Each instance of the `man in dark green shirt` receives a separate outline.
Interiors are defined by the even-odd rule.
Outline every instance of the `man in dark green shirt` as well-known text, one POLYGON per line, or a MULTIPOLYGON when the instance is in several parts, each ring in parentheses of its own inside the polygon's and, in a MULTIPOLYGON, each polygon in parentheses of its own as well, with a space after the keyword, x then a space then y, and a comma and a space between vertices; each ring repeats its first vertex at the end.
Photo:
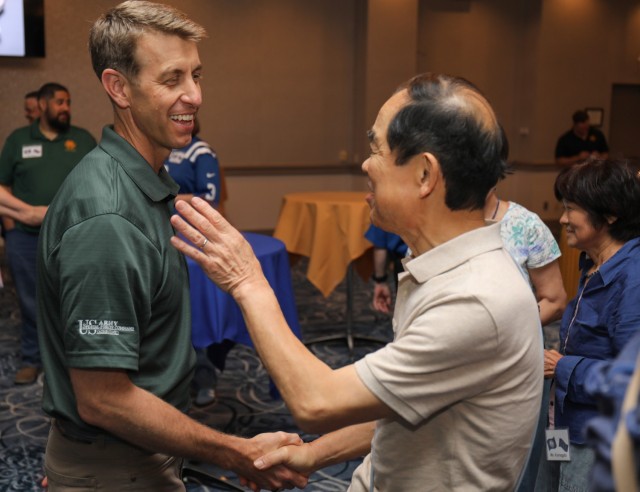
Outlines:
MULTIPOLYGON (((14 131, 7 139, 0 155, 0 183, 17 198, 30 205, 45 206, 49 204, 67 175, 75 166, 96 144, 95 140, 86 130, 71 125, 70 102, 69 90, 57 83, 47 83, 38 90, 38 102, 42 115, 29 126, 14 131)), ((15 377, 16 384, 26 384, 34 382, 41 364, 36 325, 36 255, 39 227, 20 221, 15 222, 5 219, 7 255, 19 301, 22 316, 21 343, 21 366, 15 377)))
POLYGON ((195 116, 202 102, 200 83, 201 65, 196 43, 205 35, 204 29, 170 6, 130 0, 111 9, 93 24, 89 43, 93 67, 112 103, 115 123, 104 130, 101 142, 72 172, 51 205, 44 222, 39 249, 39 297, 38 320, 45 372, 43 409, 54 419, 45 454, 45 470, 51 487, 57 490, 70 484, 108 490, 184 490, 179 471, 182 458, 192 458, 230 469, 265 489, 305 485, 307 479, 282 467, 266 474, 259 473, 252 462, 266 450, 301 442, 297 434, 264 434, 248 439, 222 434, 187 417, 190 384, 196 359, 192 345, 188 273, 184 257, 172 248, 169 241, 174 232, 169 220, 178 187, 162 165, 172 149, 184 147, 190 142, 195 116))

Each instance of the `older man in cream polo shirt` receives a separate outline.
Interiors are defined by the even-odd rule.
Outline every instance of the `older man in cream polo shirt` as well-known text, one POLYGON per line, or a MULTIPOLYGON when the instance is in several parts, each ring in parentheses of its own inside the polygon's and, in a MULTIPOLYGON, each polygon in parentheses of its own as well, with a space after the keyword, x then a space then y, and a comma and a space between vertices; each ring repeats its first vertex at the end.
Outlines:
POLYGON ((203 201, 179 202, 172 222, 198 249, 175 237, 172 244, 200 263, 214 281, 233 295, 242 309, 257 350, 300 426, 307 431, 327 434, 303 446, 283 447, 256 460, 255 465, 262 469, 281 463, 305 473, 354 457, 367 455, 352 477, 351 492, 514 490, 524 465, 538 416, 542 385, 542 341, 537 305, 530 289, 500 241, 499 224, 486 225, 482 214, 486 195, 505 171, 501 156, 505 141, 494 112, 482 94, 468 81, 443 75, 423 74, 408 81, 383 105, 369 134, 371 154, 362 167, 369 177, 371 216, 375 225, 400 235, 414 255, 404 261, 405 272, 400 275, 393 325, 395 334, 393 342, 349 366, 333 370, 320 361, 290 332, 250 247, 237 232, 203 201))

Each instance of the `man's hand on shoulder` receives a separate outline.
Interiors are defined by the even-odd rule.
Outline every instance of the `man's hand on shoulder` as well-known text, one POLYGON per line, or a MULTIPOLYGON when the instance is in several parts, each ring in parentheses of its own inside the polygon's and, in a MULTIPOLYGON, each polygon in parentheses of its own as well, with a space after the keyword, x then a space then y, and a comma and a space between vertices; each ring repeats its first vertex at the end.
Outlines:
POLYGON ((178 213, 171 218, 171 223, 182 236, 172 238, 171 242, 178 250, 199 263, 209 278, 222 289, 237 299, 244 292, 252 292, 256 286, 268 286, 260 265, 250 245, 241 233, 234 228, 205 200, 195 197, 189 202, 177 201, 175 206, 178 213))

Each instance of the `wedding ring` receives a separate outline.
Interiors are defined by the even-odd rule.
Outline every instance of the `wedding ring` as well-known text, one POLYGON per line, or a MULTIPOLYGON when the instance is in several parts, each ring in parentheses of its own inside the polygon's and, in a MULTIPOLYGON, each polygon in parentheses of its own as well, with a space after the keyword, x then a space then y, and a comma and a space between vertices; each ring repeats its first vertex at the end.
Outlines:
POLYGON ((206 245, 208 243, 208 239, 206 238, 205 238, 203 243, 202 244, 202 245, 198 248, 202 250, 206 245))

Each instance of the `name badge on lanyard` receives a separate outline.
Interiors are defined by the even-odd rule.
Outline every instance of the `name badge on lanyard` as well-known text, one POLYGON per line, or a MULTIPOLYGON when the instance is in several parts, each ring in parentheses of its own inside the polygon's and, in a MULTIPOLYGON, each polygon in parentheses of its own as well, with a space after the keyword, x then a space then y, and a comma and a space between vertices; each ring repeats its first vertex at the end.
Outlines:
POLYGON ((570 461, 570 452, 569 433, 567 428, 559 429, 547 429, 545 435, 545 444, 547 459, 549 461, 570 461))
POLYGON ((42 157, 43 151, 41 144, 37 144, 33 145, 24 145, 22 148, 22 158, 25 159, 34 158, 38 158, 42 157))

